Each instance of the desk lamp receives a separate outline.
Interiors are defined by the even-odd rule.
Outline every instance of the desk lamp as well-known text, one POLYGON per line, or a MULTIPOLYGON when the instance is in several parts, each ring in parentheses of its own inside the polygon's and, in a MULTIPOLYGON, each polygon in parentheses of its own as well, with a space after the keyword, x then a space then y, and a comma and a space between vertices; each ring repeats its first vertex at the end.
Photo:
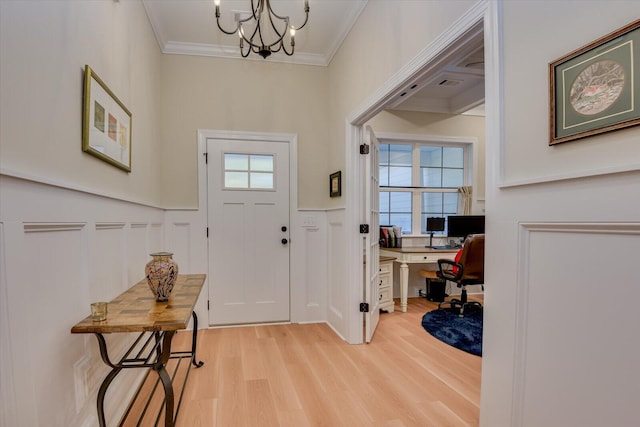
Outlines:
POLYGON ((434 232, 440 232, 445 230, 445 217, 428 217, 426 220, 426 230, 430 235, 430 239, 429 248, 433 248, 432 241, 434 232))

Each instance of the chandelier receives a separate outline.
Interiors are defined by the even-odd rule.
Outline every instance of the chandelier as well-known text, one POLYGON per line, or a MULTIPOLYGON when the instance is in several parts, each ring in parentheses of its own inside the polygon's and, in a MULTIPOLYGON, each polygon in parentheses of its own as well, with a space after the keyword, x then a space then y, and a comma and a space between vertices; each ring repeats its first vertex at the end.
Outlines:
POLYGON ((271 0, 251 0, 251 12, 246 14, 236 12, 236 28, 232 31, 228 31, 220 25, 220 0, 214 0, 217 26, 225 34, 237 34, 239 38, 239 46, 242 57, 247 57, 251 52, 259 54, 263 59, 281 50, 289 56, 293 55, 295 48, 295 33, 306 25, 310 9, 308 0, 305 0, 304 6, 305 18, 303 24, 297 27, 291 25, 289 16, 281 16, 274 12, 271 6, 271 0), (288 35, 290 47, 288 51, 285 41, 288 35))

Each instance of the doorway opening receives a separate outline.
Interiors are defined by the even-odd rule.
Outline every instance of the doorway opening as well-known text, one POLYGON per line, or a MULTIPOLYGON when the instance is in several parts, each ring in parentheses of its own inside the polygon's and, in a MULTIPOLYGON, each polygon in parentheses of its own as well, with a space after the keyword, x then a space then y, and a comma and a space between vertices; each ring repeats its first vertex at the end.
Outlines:
MULTIPOLYGON (((485 135, 497 134, 496 127, 498 113, 499 87, 499 63, 496 43, 498 31, 498 8, 490 2, 478 4, 394 76, 376 92, 377 97, 346 118, 349 124, 346 137, 347 152, 346 160, 349 170, 347 182, 347 191, 354 196, 347 200, 347 223, 355 229, 367 220, 366 213, 368 204, 364 168, 366 163, 361 160, 360 146, 363 142, 363 126, 380 113, 397 105, 399 97, 406 97, 408 92, 438 77, 446 67, 462 58, 468 57, 482 47, 484 54, 484 94, 485 109, 493 111, 495 120, 486 122, 485 135)), ((363 288, 366 278, 362 268, 356 268, 361 264, 362 248, 368 249, 371 245, 364 244, 362 238, 349 241, 349 282, 356 284, 350 291, 350 296, 355 303, 364 294, 363 288)), ((354 325, 366 322, 366 317, 359 313, 353 313, 352 321, 354 325)), ((365 257, 369 257, 373 254, 369 253, 365 257)))

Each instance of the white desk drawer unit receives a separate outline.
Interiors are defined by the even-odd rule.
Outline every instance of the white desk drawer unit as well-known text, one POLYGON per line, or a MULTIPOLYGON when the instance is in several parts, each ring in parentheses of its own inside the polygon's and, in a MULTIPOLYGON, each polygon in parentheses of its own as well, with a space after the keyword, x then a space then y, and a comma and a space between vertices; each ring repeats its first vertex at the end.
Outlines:
POLYGON ((409 254, 406 261, 416 263, 437 263, 439 259, 449 259, 453 260, 455 256, 455 252, 452 257, 450 253, 440 253, 438 254, 409 254))
POLYGON ((393 264, 394 258, 386 257, 380 257, 379 266, 380 267, 379 274, 380 285, 379 286, 379 309, 389 312, 394 312, 393 289, 393 264))
MULTIPOLYGON (((400 311, 407 312, 407 302, 409 270, 409 265, 416 264, 432 264, 426 268, 436 270, 438 259, 447 259, 454 260, 458 249, 438 249, 414 247, 405 247, 401 248, 380 248, 380 253, 381 257, 394 257, 399 264, 400 311)), ((384 264, 381 261, 380 265, 384 264)))

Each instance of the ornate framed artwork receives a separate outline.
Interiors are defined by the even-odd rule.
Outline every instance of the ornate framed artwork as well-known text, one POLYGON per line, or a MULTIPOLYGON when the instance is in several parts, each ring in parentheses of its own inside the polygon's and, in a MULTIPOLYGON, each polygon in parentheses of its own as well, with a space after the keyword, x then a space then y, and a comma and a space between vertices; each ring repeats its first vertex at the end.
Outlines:
POLYGON ((340 197, 341 195, 341 171, 337 171, 339 172, 332 173, 330 176, 330 197, 340 197))
POLYGON ((131 172, 132 114, 90 67, 85 64, 83 104, 82 150, 115 166, 127 172, 131 172))
POLYGON ((640 124, 640 19, 566 55, 549 64, 550 100, 550 136, 549 145, 553 145, 640 124))

